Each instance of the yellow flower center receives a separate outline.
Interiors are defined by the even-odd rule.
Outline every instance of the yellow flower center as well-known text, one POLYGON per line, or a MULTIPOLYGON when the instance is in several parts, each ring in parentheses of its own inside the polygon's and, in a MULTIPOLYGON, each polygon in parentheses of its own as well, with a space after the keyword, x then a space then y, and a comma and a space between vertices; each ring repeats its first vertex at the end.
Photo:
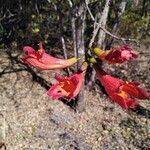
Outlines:
POLYGON ((122 91, 121 90, 119 94, 118 92, 118 95, 124 98, 128 98, 128 94, 126 92, 122 91))
POLYGON ((75 91, 76 86, 75 85, 72 81, 65 79, 65 80, 59 83, 60 87, 60 91, 66 96, 67 96, 75 91))

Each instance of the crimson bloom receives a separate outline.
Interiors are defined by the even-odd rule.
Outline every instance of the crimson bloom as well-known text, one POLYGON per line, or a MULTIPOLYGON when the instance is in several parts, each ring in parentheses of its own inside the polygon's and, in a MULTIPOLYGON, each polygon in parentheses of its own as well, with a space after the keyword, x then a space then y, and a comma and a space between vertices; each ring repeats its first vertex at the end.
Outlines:
POLYGON ((100 80, 106 91, 109 96, 112 100, 113 101, 119 104, 123 109, 134 108, 135 108, 136 105, 138 105, 138 101, 134 98, 143 99, 147 99, 149 96, 149 94, 145 89, 138 87, 140 84, 139 82, 126 82, 117 78, 111 76, 107 74, 102 70, 101 70, 97 64, 95 64, 94 67, 97 73, 97 76, 99 80, 100 80))
POLYGON ((40 50, 36 51, 31 47, 29 46, 25 46, 23 49, 23 50, 25 54, 25 55, 22 59, 24 62, 33 66, 40 69, 45 70, 58 69, 67 67, 72 65, 77 62, 77 59, 75 57, 68 59, 67 60, 63 59, 56 58, 46 53, 44 49, 43 48, 42 43, 39 43, 39 49, 40 50))
POLYGON ((79 71, 75 74, 74 74, 69 77, 65 77, 60 75, 56 75, 55 78, 58 82, 51 87, 48 91, 47 94, 54 99, 58 99, 64 97, 68 99, 68 101, 69 101, 76 96, 77 96, 80 91, 81 88, 84 81, 84 77, 87 66, 87 63, 84 62, 82 66, 79 71))
POLYGON ((138 55, 134 53, 132 49, 126 46, 122 46, 124 47, 114 48, 110 50, 105 50, 107 51, 102 50, 99 48, 94 48, 93 51, 98 57, 100 59, 103 61, 105 61, 111 64, 121 63, 125 63, 123 62, 128 61, 138 57, 138 55))

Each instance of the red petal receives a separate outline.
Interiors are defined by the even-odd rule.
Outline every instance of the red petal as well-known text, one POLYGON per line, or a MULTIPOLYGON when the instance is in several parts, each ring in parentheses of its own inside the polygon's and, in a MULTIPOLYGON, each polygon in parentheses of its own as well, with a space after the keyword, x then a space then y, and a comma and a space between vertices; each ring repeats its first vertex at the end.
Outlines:
POLYGON ((111 52, 106 53, 105 60, 106 60, 110 63, 122 63, 126 61, 129 61, 130 60, 138 57, 138 55, 133 52, 132 49, 126 46, 118 48, 115 48, 111 50, 109 51, 111 52))
POLYGON ((74 85, 77 85, 75 90, 72 95, 72 97, 74 97, 78 95, 81 89, 82 85, 84 81, 84 72, 82 72, 82 73, 74 75, 73 77, 72 75, 72 79, 71 79, 74 85))
POLYGON ((26 56, 24 57, 28 57, 29 56, 30 57, 37 58, 36 53, 36 52, 33 48, 29 46, 25 46, 23 49, 24 52, 26 56))
POLYGON ((99 78, 99 79, 104 87, 107 93, 110 94, 115 93, 113 92, 118 92, 120 88, 120 87, 123 83, 123 81, 119 79, 113 77, 109 75, 103 75, 103 76, 99 78))
POLYGON ((80 72, 82 73, 71 75, 73 76, 68 77, 64 77, 60 75, 56 75, 55 77, 59 82, 52 86, 48 92, 48 94, 50 97, 51 95, 53 99, 57 99, 61 97, 67 97, 68 99, 69 100, 75 97, 80 91, 82 84, 84 80, 84 72, 80 72))
POLYGON ((61 64, 50 64, 48 65, 41 62, 37 59, 32 57, 24 57, 22 60, 26 63, 33 66, 34 67, 38 68, 39 69, 45 70, 49 70, 61 68, 63 68, 65 67, 61 64))
POLYGON ((140 103, 138 101, 131 99, 126 99, 126 103, 129 109, 130 108, 134 108, 140 103))
POLYGON ((78 61, 76 60, 78 59, 74 58, 66 59, 68 60, 56 58, 46 53, 45 52, 41 43, 39 43, 39 47, 40 47, 39 51, 35 51, 32 47, 28 46, 24 47, 23 50, 24 51, 26 55, 22 58, 22 60, 31 65, 37 68, 45 70, 58 69, 64 68, 72 65, 78 61))
POLYGON ((48 91, 48 93, 47 91, 48 96, 52 97, 52 99, 58 99, 62 97, 67 96, 67 92, 66 94, 63 90, 63 93, 61 89, 60 91, 60 86, 58 82, 57 84, 53 85, 48 91))
POLYGON ((130 84, 134 86, 138 86, 142 83, 138 82, 128 82, 128 84, 130 84))
POLYGON ((56 80, 60 82, 64 80, 66 78, 64 76, 57 74, 56 73, 55 78, 56 80))
POLYGON ((50 64, 59 63, 57 64, 65 63, 61 61, 63 60, 64 61, 64 59, 61 59, 56 58, 46 53, 43 53, 42 58, 41 56, 40 61, 46 64, 50 64))
POLYGON ((123 109, 134 108, 138 103, 138 102, 132 99, 124 98, 121 96, 117 94, 112 94, 114 95, 110 96, 112 100, 120 105, 123 109))
POLYGON ((128 83, 128 84, 123 85, 122 90, 129 94, 131 96, 135 97, 136 98, 143 99, 147 99, 149 96, 149 94, 145 89, 141 88, 138 87, 133 85, 133 84, 128 83))

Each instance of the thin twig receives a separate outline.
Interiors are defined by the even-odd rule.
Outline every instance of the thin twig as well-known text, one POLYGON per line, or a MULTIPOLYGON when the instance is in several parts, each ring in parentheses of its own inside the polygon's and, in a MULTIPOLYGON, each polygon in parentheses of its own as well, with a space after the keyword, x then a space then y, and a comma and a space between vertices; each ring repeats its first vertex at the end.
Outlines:
POLYGON ((135 39, 129 39, 131 38, 126 39, 126 38, 119 37, 115 35, 110 32, 105 28, 100 25, 100 21, 98 24, 96 21, 96 20, 93 15, 88 5, 87 0, 85 0, 85 3, 89 14, 93 22, 95 22, 97 24, 97 28, 93 31, 93 35, 89 44, 89 48, 91 48, 93 43, 94 43, 95 38, 100 28, 101 29, 105 32, 105 33, 114 38, 118 40, 120 40, 124 43, 126 44, 126 40, 127 41, 135 42, 138 46, 139 45, 139 41, 135 39))
MULTIPOLYGON (((54 6, 59 16, 59 26, 60 34, 60 38, 62 45, 63 52, 65 60, 66 59, 68 59, 67 54, 65 42, 63 34, 64 29, 63 26, 63 19, 61 9, 61 3, 58 3, 55 5, 54 6)), ((66 71, 67 69, 67 74, 70 75, 70 70, 67 66, 66 71)))
POLYGON ((128 38, 128 39, 120 37, 119 37, 113 34, 106 29, 100 26, 100 27, 105 33, 118 40, 120 40, 124 42, 125 44, 127 40, 128 41, 134 42, 138 45, 139 45, 139 41, 135 40, 137 39, 132 39, 128 38))
POLYGON ((69 58, 67 56, 66 47, 64 39, 64 38, 61 34, 61 40, 63 51, 65 60, 66 59, 69 58))
MULTIPOLYGON (((66 59, 68 59, 66 49, 65 40, 64 42, 64 38, 61 34, 61 41, 64 55, 65 60, 66 59)), ((70 71, 69 67, 66 68, 68 75, 70 75, 70 71)))
POLYGON ((96 29, 93 31, 93 35, 91 39, 89 44, 89 48, 91 48, 94 42, 96 36, 98 32, 100 27, 100 23, 96 23, 97 25, 96 29))

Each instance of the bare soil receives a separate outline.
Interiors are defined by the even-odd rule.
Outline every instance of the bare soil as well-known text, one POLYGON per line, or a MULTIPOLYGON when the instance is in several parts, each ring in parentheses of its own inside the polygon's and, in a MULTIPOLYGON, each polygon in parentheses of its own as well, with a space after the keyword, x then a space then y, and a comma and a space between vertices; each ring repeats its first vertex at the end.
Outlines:
MULTIPOLYGON (((55 82, 53 77, 56 72, 60 72, 60 70, 54 71, 38 71, 35 69, 28 67, 21 62, 19 53, 13 52, 9 53, 1 49, 0 56, 0 102, 0 149, 15 150, 150 150, 150 104, 149 100, 145 100, 141 101, 141 106, 138 111, 134 111, 130 110, 126 111, 116 104, 112 103, 109 99, 106 94, 99 90, 99 92, 92 90, 85 90, 85 110, 80 113, 76 112, 61 101, 56 101, 52 100, 47 96, 46 92, 50 85, 55 82)), ((105 70, 106 70, 113 75, 126 80, 139 81, 145 83, 142 85, 150 91, 150 49, 144 47, 136 48, 139 58, 123 65, 112 66, 108 65, 104 65, 105 70)))

